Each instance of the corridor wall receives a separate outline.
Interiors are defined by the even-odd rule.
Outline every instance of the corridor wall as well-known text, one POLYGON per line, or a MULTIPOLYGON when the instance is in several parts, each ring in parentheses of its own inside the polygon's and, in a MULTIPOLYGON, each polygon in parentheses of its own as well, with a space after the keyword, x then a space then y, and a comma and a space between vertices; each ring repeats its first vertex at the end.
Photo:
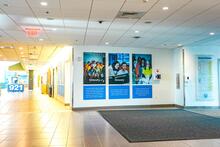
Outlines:
MULTIPOLYGON (((73 46, 73 69, 74 67, 73 74, 73 108, 94 107, 118 106, 123 106, 146 105, 156 105, 173 104, 175 103, 174 94, 174 89, 173 89, 175 81, 173 77, 173 65, 174 67, 173 58, 173 50, 161 49, 154 49, 132 48, 112 47, 100 46, 73 46), (132 62, 132 54, 147 54, 152 56, 152 67, 153 67, 152 71, 153 73, 157 70, 159 70, 161 75, 161 80, 152 80, 152 97, 144 98, 133 98, 132 77, 130 75, 129 88, 129 98, 124 99, 123 97, 116 99, 110 99, 108 78, 109 74, 106 68, 106 83, 103 84, 106 89, 105 95, 104 99, 97 99, 87 100, 84 98, 84 94, 85 90, 83 78, 83 60, 84 56, 83 56, 85 52, 96 53, 102 53, 106 54, 106 65, 108 65, 109 53, 125 53, 130 55, 130 65, 132 62)), ((132 70, 129 70, 129 74, 132 75, 132 70)))
MULTIPOLYGON (((186 106, 219 106, 219 101, 218 82, 218 59, 220 59, 220 47, 218 46, 190 46, 185 48, 185 94, 186 106), (212 90, 212 94, 210 99, 204 100, 199 100, 198 97, 198 84, 197 82, 198 76, 197 72, 198 68, 198 62, 197 60, 198 56, 205 57, 211 57, 212 59, 211 71, 212 75, 211 83, 210 87, 212 90)), ((204 80, 206 79, 202 79, 202 81, 204 80)))

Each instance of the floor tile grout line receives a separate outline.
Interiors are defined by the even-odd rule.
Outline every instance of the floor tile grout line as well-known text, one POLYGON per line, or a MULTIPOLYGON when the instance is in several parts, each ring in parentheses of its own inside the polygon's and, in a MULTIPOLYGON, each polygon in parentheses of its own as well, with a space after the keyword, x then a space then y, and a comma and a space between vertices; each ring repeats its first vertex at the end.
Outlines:
MULTIPOLYGON (((49 141, 49 146, 51 146, 51 143, 55 134, 57 128, 61 120, 60 116, 59 119, 59 121, 58 121, 52 136, 50 142, 49 141)), ((59 115, 61 115, 60 113, 59 115)))

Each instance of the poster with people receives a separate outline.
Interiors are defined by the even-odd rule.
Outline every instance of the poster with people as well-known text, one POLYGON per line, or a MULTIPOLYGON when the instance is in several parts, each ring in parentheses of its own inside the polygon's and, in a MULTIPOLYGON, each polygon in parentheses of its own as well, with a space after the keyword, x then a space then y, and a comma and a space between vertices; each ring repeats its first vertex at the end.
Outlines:
POLYGON ((84 84, 104 84, 106 83, 105 78, 105 59, 106 61, 105 53, 101 53, 85 52, 83 58, 84 56, 83 62, 84 60, 84 84))
POLYGON ((148 54, 133 54, 132 57, 132 80, 133 86, 132 90, 133 94, 132 95, 134 99, 137 98, 152 98, 152 55, 148 54))
POLYGON ((110 53, 109 56, 109 65, 108 69, 109 73, 109 84, 129 84, 129 54, 119 53, 110 53))
POLYGON ((133 82, 132 82, 133 84, 150 85, 152 84, 152 56, 149 54, 133 54, 132 57, 132 76, 133 82))

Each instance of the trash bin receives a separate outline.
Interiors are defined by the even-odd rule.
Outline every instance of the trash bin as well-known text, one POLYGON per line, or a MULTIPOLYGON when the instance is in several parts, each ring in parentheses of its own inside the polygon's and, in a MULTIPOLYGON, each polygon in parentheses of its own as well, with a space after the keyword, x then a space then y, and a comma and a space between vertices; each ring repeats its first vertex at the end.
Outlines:
POLYGON ((52 97, 52 86, 49 86, 49 97, 52 97))

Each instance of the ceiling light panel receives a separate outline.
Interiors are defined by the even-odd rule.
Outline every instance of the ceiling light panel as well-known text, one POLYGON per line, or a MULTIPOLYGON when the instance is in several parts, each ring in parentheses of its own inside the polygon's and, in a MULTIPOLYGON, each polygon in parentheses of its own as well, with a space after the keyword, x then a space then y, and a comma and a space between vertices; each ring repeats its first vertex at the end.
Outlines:
POLYGON ((35 8, 46 9, 59 9, 60 8, 59 5, 59 0, 27 0, 31 7, 35 9, 35 8))

